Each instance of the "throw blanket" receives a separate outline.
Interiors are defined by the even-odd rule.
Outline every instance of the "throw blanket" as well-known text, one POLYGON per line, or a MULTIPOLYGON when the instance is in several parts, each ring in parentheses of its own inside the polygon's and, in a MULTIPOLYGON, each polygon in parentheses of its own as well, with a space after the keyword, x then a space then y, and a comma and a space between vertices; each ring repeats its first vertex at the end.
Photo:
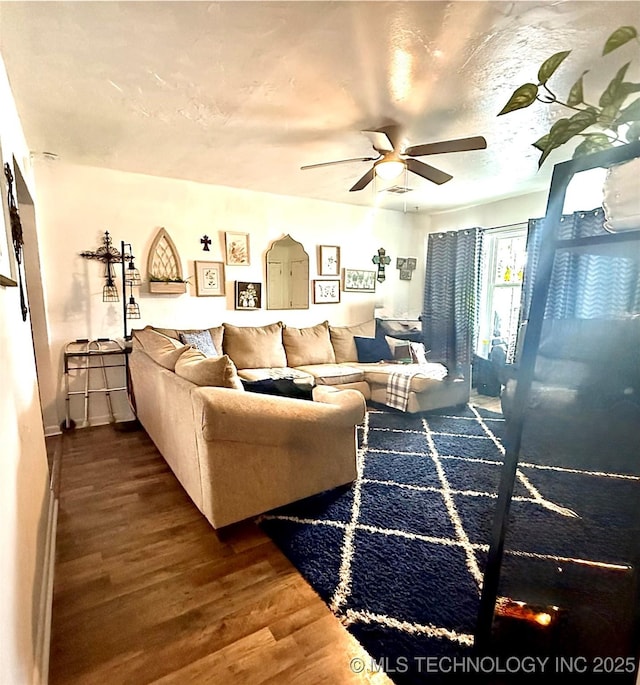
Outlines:
POLYGON ((447 376, 447 370, 443 365, 436 363, 419 364, 414 364, 402 366, 390 373, 387 385, 387 395, 386 402, 388 406, 398 409, 406 412, 412 381, 415 376, 441 381, 447 376))

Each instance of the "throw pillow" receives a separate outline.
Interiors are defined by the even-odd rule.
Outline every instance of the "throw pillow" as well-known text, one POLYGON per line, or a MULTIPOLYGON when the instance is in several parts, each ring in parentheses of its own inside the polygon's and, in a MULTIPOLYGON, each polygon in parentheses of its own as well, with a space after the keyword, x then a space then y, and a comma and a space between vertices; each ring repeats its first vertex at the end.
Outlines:
POLYGON ((373 338, 355 336, 354 339, 357 350, 358 362, 369 363, 392 360, 393 356, 389 346, 383 337, 373 338))
POLYGON ((184 345, 178 341, 164 335, 147 326, 144 329, 133 332, 135 337, 149 357, 165 368, 174 371, 176 363, 179 358, 190 347, 184 345))
POLYGON ((199 386, 206 386, 221 387, 245 390, 238 376, 236 367, 227 355, 213 358, 207 357, 199 350, 190 347, 176 362, 175 371, 177 375, 199 386))
POLYGON ((304 328, 296 328, 285 326, 282 332, 288 367, 294 367, 313 364, 335 363, 335 356, 329 334, 329 325, 327 320, 312 327, 304 328))
POLYGON ((423 343, 410 342, 411 356, 413 363, 420 364, 427 364, 426 351, 423 343))
POLYGON ((224 323, 223 352, 231 358, 238 369, 274 367, 283 367, 287 366, 285 350, 282 341, 282 322, 260 327, 239 327, 224 323))
POLYGON ((391 350, 392 354, 394 360, 412 360, 410 345, 409 341, 396 338, 389 336, 385 336, 385 339, 391 350))
POLYGON ((336 363, 352 362, 358 360, 357 348, 354 340, 354 336, 360 336, 373 337, 375 334, 375 319, 357 325, 342 327, 336 327, 330 326, 330 336, 336 359, 336 363))
POLYGON ((185 332, 179 333, 180 341, 185 344, 189 344, 202 352, 207 357, 216 357, 220 356, 214 344, 210 331, 207 329, 201 331, 185 332))

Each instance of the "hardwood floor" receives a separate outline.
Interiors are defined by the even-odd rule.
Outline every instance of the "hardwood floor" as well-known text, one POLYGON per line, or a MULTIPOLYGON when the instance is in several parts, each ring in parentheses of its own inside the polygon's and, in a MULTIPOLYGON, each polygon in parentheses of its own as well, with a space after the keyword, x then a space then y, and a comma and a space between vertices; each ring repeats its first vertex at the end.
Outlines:
POLYGON ((50 664, 50 685, 99 684, 122 685, 211 683, 256 685, 390 683, 381 673, 353 674, 349 662, 357 656, 370 663, 366 654, 267 536, 251 521, 216 532, 192 504, 144 431, 119 432, 107 426, 74 431, 63 436, 59 494, 59 507, 50 664))

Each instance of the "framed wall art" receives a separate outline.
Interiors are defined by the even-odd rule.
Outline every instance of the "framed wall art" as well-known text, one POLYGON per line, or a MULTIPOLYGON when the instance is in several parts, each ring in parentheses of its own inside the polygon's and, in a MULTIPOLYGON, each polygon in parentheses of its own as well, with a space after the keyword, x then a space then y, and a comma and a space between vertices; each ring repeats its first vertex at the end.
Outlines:
POLYGON ((413 269, 408 269, 402 268, 404 269, 400 269, 399 275, 399 279, 407 281, 412 280, 413 269))
POLYGON ((334 280, 330 280, 313 280, 313 292, 314 304, 333 303, 340 303, 340 282, 338 279, 334 280))
POLYGON ((225 240, 226 264, 230 266, 246 266, 250 265, 249 241, 249 234, 237 232, 225 232, 225 240))
POLYGON ((4 180, 4 171, 5 167, 0 150, 0 173, 3 177, 1 185, 2 191, 0 194, 0 286, 8 286, 13 287, 17 286, 15 267, 12 255, 13 242, 11 228, 10 214, 7 197, 6 186, 4 180))
POLYGON ((225 296, 225 279, 224 266, 223 262, 195 261, 196 291, 196 295, 200 297, 209 296, 225 296))
POLYGON ((340 272, 340 250, 339 246, 319 245, 319 263, 318 273, 322 276, 339 276, 340 272))
POLYGON ((235 281, 235 309, 240 310, 255 310, 262 308, 261 299, 261 283, 251 282, 235 281))
POLYGON ((351 269, 345 268, 344 271, 344 281, 343 290, 346 292, 375 292, 376 278, 376 271, 351 269))

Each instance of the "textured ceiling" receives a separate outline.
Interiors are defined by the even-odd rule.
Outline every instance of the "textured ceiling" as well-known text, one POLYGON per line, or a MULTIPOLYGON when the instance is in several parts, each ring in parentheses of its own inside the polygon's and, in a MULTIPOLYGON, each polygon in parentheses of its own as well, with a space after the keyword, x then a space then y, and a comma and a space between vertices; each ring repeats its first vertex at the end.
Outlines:
MULTIPOLYGON (((559 2, 0 2, 0 45, 28 144, 33 153, 52 152, 64 161, 261 191, 412 211, 434 211, 547 188, 552 164, 537 172, 537 151, 529 145, 545 132, 554 114, 541 104, 497 119, 496 115, 517 85, 535 79, 539 64, 556 50, 574 49, 552 81, 564 93, 585 67, 596 65, 586 79, 596 94, 614 74, 627 47, 602 59, 598 55, 607 36, 621 24, 640 24, 640 2, 559 2), (356 194, 347 190, 369 168, 364 162, 300 171, 300 165, 373 154, 370 141, 360 131, 393 122, 401 124, 407 145, 478 135, 486 136, 488 149, 421 158, 455 177, 440 187, 411 174, 398 180, 413 190, 400 196, 381 191, 372 184, 356 194)), ((638 81, 636 63, 627 78, 638 81)))

